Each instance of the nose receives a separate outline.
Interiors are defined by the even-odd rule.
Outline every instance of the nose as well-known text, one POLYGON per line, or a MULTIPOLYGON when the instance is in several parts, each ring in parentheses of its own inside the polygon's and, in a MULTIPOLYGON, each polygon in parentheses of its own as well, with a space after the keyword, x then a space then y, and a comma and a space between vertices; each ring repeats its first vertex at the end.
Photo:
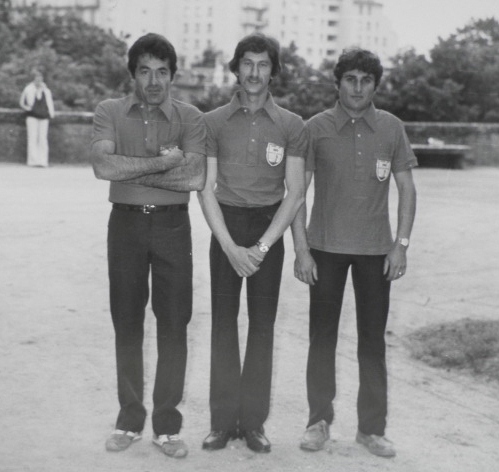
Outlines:
POLYGON ((358 93, 360 93, 362 90, 362 86, 361 81, 355 81, 354 86, 354 91, 358 93))
POLYGON ((252 67, 251 72, 251 76, 253 77, 257 77, 258 75, 258 65, 256 64, 255 63, 252 67))
POLYGON ((154 72, 153 71, 150 75, 150 84, 153 85, 157 84, 158 82, 158 77, 156 73, 154 72))

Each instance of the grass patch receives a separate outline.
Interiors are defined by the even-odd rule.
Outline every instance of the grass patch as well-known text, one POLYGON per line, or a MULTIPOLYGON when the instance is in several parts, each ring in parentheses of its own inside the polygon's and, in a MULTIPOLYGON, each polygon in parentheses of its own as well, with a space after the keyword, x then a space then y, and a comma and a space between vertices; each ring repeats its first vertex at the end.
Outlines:
POLYGON ((409 341, 408 346, 412 356, 434 367, 450 370, 462 370, 489 380, 499 381, 499 321, 479 320, 473 320, 466 318, 453 322, 434 325, 422 328, 412 333, 408 336, 409 341))

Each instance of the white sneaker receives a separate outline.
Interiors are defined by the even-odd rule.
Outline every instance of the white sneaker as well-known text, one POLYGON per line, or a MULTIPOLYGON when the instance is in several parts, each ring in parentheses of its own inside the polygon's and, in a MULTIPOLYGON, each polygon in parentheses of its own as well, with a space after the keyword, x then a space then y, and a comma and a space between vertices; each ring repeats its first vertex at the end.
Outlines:
POLYGON ((358 430, 356 437, 356 441, 361 444, 365 446, 372 454, 382 457, 394 457, 396 454, 393 443, 383 436, 373 435, 367 435, 359 431, 358 430))
POLYGON ((117 452, 122 451, 126 449, 134 442, 140 440, 142 436, 140 432, 135 432, 127 431, 116 429, 111 434, 107 440, 105 444, 106 450, 111 451, 117 452))
POLYGON ((300 448, 304 450, 311 451, 317 451, 323 449, 326 443, 330 438, 329 427, 328 423, 324 420, 322 420, 308 427, 305 432, 300 443, 300 448))
POLYGON ((153 436, 153 443, 159 447, 167 456, 177 458, 182 458, 186 457, 188 453, 188 449, 186 445, 183 441, 178 434, 172 435, 165 435, 153 436))

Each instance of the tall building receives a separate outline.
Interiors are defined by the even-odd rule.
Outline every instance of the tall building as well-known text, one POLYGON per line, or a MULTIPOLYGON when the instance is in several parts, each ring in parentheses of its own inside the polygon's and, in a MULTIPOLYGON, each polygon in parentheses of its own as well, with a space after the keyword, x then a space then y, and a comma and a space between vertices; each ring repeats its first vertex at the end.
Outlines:
POLYGON ((374 0, 343 0, 338 46, 341 50, 349 47, 356 46, 372 50, 378 54, 383 64, 387 67, 390 62, 390 58, 394 56, 398 48, 398 39, 389 22, 383 14, 383 2, 374 0))
POLYGON ((344 47, 359 46, 375 50, 385 63, 397 50, 396 38, 383 14, 383 1, 369 0, 140 0, 12 0, 14 4, 35 4, 54 9, 74 8, 95 23, 131 43, 144 33, 151 31, 161 33, 170 39, 177 49, 180 65, 187 68, 202 61, 205 51, 209 49, 219 53, 218 62, 226 63, 232 55, 236 44, 243 36, 255 31, 260 31, 277 38, 283 47, 294 43, 298 54, 306 59, 313 66, 318 67, 324 59, 335 60, 344 47))

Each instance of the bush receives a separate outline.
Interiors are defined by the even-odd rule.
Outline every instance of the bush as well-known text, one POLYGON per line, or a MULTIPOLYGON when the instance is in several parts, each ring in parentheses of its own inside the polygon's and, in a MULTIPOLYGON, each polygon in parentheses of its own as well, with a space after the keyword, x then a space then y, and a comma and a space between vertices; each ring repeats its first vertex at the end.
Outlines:
POLYGON ((463 370, 490 380, 499 381, 499 321, 481 320, 473 320, 466 318, 454 322, 428 326, 411 333, 408 337, 408 347, 413 357, 426 363, 431 366, 439 368, 463 370))

